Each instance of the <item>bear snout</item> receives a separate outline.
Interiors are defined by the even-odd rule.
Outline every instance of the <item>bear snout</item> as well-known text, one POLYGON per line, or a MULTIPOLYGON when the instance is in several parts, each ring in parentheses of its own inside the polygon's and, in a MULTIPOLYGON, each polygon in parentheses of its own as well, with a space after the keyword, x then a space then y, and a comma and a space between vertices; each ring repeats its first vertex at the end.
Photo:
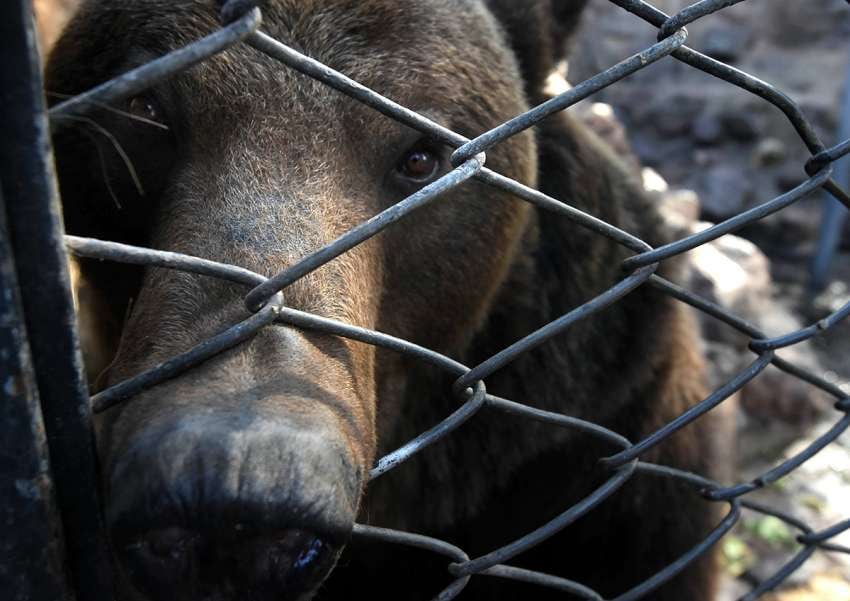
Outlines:
POLYGON ((131 587, 151 601, 172 600, 300 599, 308 597, 331 571, 352 529, 362 484, 360 471, 350 464, 332 432, 322 425, 295 424, 282 421, 248 423, 207 416, 186 417, 161 432, 142 432, 110 469, 107 520, 121 573, 131 587))
POLYGON ((132 583, 151 600, 224 600, 248 599, 259 601, 285 599, 299 599, 309 596, 331 569, 339 553, 339 547, 310 532, 296 529, 224 540, 207 537, 194 531, 169 528, 149 533, 119 549, 119 555, 132 583))

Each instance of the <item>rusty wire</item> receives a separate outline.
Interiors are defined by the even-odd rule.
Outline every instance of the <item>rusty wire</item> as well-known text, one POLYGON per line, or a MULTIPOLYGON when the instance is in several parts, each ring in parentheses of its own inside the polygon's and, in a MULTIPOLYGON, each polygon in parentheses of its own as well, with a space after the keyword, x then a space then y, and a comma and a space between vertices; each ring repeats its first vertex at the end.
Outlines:
POLYGON ((192 349, 152 369, 98 393, 92 399, 93 410, 99 413, 240 343, 273 322, 339 336, 391 350, 428 363, 452 375, 459 408, 445 420, 379 460, 369 474, 375 479, 441 439, 486 407, 512 418, 534 420, 558 427, 577 430, 613 444, 621 451, 600 461, 600 468, 610 472, 607 481, 583 500, 516 541, 474 559, 447 542, 412 533, 355 524, 353 535, 423 549, 446 557, 448 571, 456 579, 435 598, 445 600, 458 596, 473 575, 506 578, 563 591, 579 599, 602 600, 601 595, 578 582, 507 565, 507 561, 563 529, 613 494, 635 474, 682 480, 707 499, 728 504, 728 512, 706 539, 651 578, 615 598, 620 601, 643 598, 703 554, 734 526, 744 509, 775 517, 798 531, 801 549, 770 577, 741 599, 754 600, 783 582, 817 550, 850 554, 850 549, 828 541, 850 527, 849 519, 817 532, 793 516, 750 501, 743 496, 780 479, 821 450, 850 427, 850 398, 841 389, 810 371, 778 357, 775 350, 811 339, 850 316, 850 302, 811 326, 772 339, 745 320, 655 274, 659 263, 779 211, 821 187, 850 209, 850 197, 832 179, 832 163, 850 152, 850 139, 827 149, 795 102, 768 83, 686 47, 686 24, 744 0, 699 0, 671 17, 642 0, 608 0, 658 28, 658 42, 548 101, 471 140, 441 126, 260 32, 262 14, 251 1, 230 0, 222 6, 222 29, 54 107, 49 112, 54 131, 68 124, 68 117, 83 115, 97 106, 127 98, 238 43, 246 43, 287 66, 321 82, 387 116, 455 148, 451 172, 270 278, 236 267, 189 256, 66 235, 66 247, 72 255, 184 271, 234 282, 246 287, 245 305, 253 315, 192 349), (668 55, 764 99, 782 111, 812 155, 804 167, 809 178, 790 191, 698 233, 657 248, 605 222, 486 168, 486 152, 498 143, 668 55), (622 263, 627 276, 603 293, 475 366, 469 367, 433 351, 389 335, 289 308, 282 295, 286 287, 471 178, 510 192, 528 202, 611 239, 635 253, 622 263), (750 338, 749 348, 756 356, 750 365, 693 407, 641 441, 631 441, 599 425, 565 415, 536 409, 487 394, 484 381, 491 373, 593 313, 615 303, 634 288, 647 284, 726 324, 750 338), (834 426, 798 454, 748 482, 725 486, 695 474, 639 460, 643 453, 726 400, 771 364, 836 398, 834 409, 841 414, 834 426))

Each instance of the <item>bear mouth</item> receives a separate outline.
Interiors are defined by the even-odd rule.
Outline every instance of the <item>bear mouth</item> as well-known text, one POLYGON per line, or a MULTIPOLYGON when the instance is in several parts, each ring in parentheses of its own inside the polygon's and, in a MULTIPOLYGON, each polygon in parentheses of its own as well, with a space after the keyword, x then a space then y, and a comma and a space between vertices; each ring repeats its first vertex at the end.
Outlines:
POLYGON ((307 530, 292 529, 271 533, 249 533, 223 538, 212 538, 199 532, 177 527, 167 527, 136 536, 118 548, 122 570, 135 590, 150 601, 196 601, 200 599, 222 601, 239 600, 262 601, 309 598, 332 570, 343 547, 307 530))

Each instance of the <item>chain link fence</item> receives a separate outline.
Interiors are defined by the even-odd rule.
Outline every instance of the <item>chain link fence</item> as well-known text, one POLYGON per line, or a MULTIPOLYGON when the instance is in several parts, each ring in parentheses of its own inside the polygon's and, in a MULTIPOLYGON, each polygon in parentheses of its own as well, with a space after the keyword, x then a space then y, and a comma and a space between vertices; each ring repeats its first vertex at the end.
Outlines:
POLYGON ((252 315, 185 353, 95 395, 91 400, 94 413, 131 401, 137 393, 177 375, 246 340, 273 322, 325 333, 396 351, 440 368, 455 378, 454 391, 460 407, 446 420, 380 459, 369 474, 374 480, 429 446, 437 443, 485 407, 503 413, 505 419, 528 419, 583 432, 617 446, 621 450, 598 464, 609 475, 607 481, 587 497, 535 531, 482 556, 474 557, 447 542, 407 532, 356 524, 353 535, 423 549, 444 556, 453 582, 436 597, 446 600, 459 596, 471 577, 490 576, 507 578, 560 590, 580 599, 599 600, 602 596, 578 582, 509 565, 511 559, 552 536, 599 505, 637 473, 678 480, 692 485, 695 495, 728 506, 728 511, 708 536, 671 565, 615 599, 621 601, 645 598, 713 546, 735 525, 744 509, 776 517, 797 531, 802 548, 771 576, 742 598, 750 601, 778 586, 817 551, 850 554, 850 549, 830 542, 831 538, 850 528, 850 518, 818 532, 791 515, 749 501, 746 495, 787 475, 841 435, 850 425, 850 399, 841 389, 808 370, 780 358, 777 351, 819 335, 850 315, 850 303, 808 327, 772 338, 747 321, 655 274, 658 264, 786 208, 822 188, 850 210, 850 196, 834 182, 832 163, 850 152, 850 139, 828 149, 822 144, 809 122, 790 98, 767 83, 687 47, 687 24, 745 0, 701 0, 670 16, 641 0, 608 0, 658 28, 658 42, 471 141, 390 100, 261 32, 262 12, 251 2, 232 0, 222 5, 222 29, 51 108, 48 115, 54 132, 95 107, 125 99, 238 43, 248 44, 290 68, 315 79, 381 113, 456 149, 451 160, 454 170, 269 279, 242 268, 185 255, 66 235, 66 250, 75 256, 184 271, 238 283, 246 288, 245 303, 252 315), (655 249, 629 233, 486 168, 486 152, 495 145, 656 61, 672 58, 752 93, 781 110, 812 155, 803 167, 809 178, 792 190, 696 234, 655 249), (289 285, 391 226, 395 222, 471 178, 512 193, 524 201, 616 242, 634 253, 621 264, 626 275, 611 288, 474 367, 466 366, 431 350, 388 335, 293 309, 285 305, 284 292, 289 285), (750 337, 749 347, 755 357, 749 366, 687 411, 641 441, 631 441, 604 427, 565 415, 535 409, 488 394, 484 385, 488 376, 523 353, 561 333, 580 320, 611 305, 639 286, 651 286, 750 337), (641 461, 641 455, 727 400, 771 364, 835 397, 836 424, 800 453, 750 481, 727 486, 692 473, 641 461))

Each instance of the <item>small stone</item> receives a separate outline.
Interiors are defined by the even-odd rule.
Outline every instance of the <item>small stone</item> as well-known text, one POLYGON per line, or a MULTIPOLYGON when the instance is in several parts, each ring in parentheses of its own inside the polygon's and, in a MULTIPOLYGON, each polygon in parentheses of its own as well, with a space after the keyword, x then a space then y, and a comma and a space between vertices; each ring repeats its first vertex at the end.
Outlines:
POLYGON ((683 93, 667 97, 662 97, 652 104, 647 117, 653 121, 656 131, 665 136, 677 136, 689 133, 697 116, 703 111, 706 101, 703 97, 683 93))
POLYGON ((667 196, 666 201, 671 207, 675 207, 676 212, 691 221, 697 221, 699 217, 700 203, 698 196, 694 191, 686 189, 672 190, 667 196))
POLYGON ((704 145, 713 145, 719 142, 723 134, 723 128, 719 120, 716 115, 705 114, 699 117, 692 126, 692 136, 697 143, 704 145))
POLYGON ((729 165, 721 165, 703 172, 697 188, 703 191, 701 196, 703 216, 712 221, 724 220, 746 209, 753 196, 753 187, 747 171, 744 167, 737 167, 729 165))
POLYGON ((777 138, 772 137, 768 137, 759 142, 754 152, 754 161, 757 166, 769 166, 778 164, 784 161, 787 156, 787 149, 785 144, 777 138))
POLYGON ((641 172, 642 181, 644 189, 649 192, 665 193, 669 190, 669 186, 665 179, 656 171, 649 167, 644 167, 641 172))
POLYGON ((750 46, 752 37, 750 32, 746 28, 727 25, 721 28, 712 29, 704 34, 704 41, 701 47, 704 53, 717 60, 728 63, 734 63, 738 61, 750 46))
POLYGON ((713 152, 703 149, 696 149, 693 155, 693 159, 695 164, 700 167, 708 167, 718 163, 717 158, 713 152))
POLYGON ((782 167, 776 175, 775 180, 776 185, 780 192, 786 192, 802 184, 808 177, 800 164, 790 164, 782 167))
MULTIPOLYGON (((691 265, 702 276, 701 280, 708 286, 698 291, 725 308, 757 313, 764 308, 770 295, 770 278, 768 261, 764 254, 752 243, 736 236, 728 235, 694 249, 691 253, 691 265)), ((695 231, 705 229, 709 224, 701 223, 696 226, 695 231)))
MULTIPOLYGON (((754 583, 761 583, 776 574, 788 561, 788 550, 767 548, 759 552, 759 560, 748 571, 744 577, 754 583)), ((805 585, 813 576, 816 572, 815 567, 817 562, 806 562, 791 574, 783 581, 783 587, 796 587, 805 585)))
POLYGON ((758 136, 758 131, 755 117, 750 111, 743 111, 739 108, 735 108, 724 112, 720 117, 721 127, 728 137, 734 140, 744 142, 750 142, 755 140, 758 136))
POLYGON ((778 370, 767 370, 745 386, 741 392, 740 403, 743 410, 750 416, 763 422, 779 420, 789 425, 801 430, 815 422, 817 418, 830 409, 829 398, 822 391, 795 377, 778 370))

